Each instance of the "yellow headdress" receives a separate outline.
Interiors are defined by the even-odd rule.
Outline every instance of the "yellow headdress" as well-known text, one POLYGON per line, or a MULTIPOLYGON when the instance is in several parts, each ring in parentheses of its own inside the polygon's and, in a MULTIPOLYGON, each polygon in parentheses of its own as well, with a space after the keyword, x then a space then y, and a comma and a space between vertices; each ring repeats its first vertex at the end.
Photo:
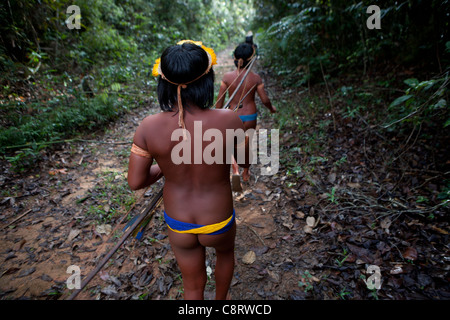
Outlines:
MULTIPOLYGON (((205 74, 209 72, 210 68, 214 65, 217 64, 217 58, 215 53, 214 50, 203 45, 201 41, 186 40, 182 40, 177 43, 177 45, 181 45, 185 43, 191 43, 201 47, 207 54, 209 60, 209 64, 207 69, 199 78, 205 74)), ((156 77, 161 75, 164 79, 170 81, 166 78, 162 72, 160 65, 160 63, 161 59, 159 58, 155 60, 155 63, 152 71, 152 75, 156 77)), ((198 78, 188 82, 190 83, 196 81, 198 78)), ((187 84, 189 83, 184 83, 187 84)))
MULTIPOLYGON (((198 77, 188 82, 184 83, 176 83, 166 78, 162 71, 160 66, 161 58, 156 59, 153 67, 152 74, 154 76, 161 76, 165 80, 172 84, 177 85, 177 96, 179 111, 179 126, 185 129, 184 118, 184 113, 182 104, 181 99, 181 88, 186 88, 187 85, 197 80, 206 74, 210 71, 213 65, 217 64, 217 58, 215 53, 213 49, 205 46, 200 41, 186 40, 182 40, 177 43, 177 45, 181 45, 185 43, 191 43, 201 47, 206 53, 208 57, 209 63, 207 68, 204 73, 203 73, 198 77)), ((184 137, 186 140, 186 134, 187 133, 183 132, 184 137)))

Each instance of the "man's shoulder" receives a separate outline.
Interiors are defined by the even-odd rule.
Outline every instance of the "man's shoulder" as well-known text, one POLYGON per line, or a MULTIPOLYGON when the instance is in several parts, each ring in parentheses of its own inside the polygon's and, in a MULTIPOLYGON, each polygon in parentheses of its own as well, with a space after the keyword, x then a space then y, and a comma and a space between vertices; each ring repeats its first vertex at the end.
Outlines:
POLYGON ((235 114, 232 110, 228 109, 211 109, 214 115, 222 117, 231 118, 233 117, 233 114, 235 114))
POLYGON ((158 112, 160 113, 150 114, 152 115, 147 115, 142 121, 143 124, 149 123, 161 121, 159 120, 165 116, 165 112, 158 112))
POLYGON ((228 83, 233 80, 236 76, 236 72, 234 71, 230 71, 225 73, 222 79, 223 82, 228 83))
POLYGON ((262 82, 262 79, 260 75, 259 74, 252 71, 251 73, 252 77, 255 82, 262 82))
POLYGON ((230 109, 224 109, 220 108, 222 109, 211 109, 211 112, 212 110, 214 116, 221 118, 222 120, 226 120, 227 119, 232 120, 239 116, 237 116, 237 114, 230 109))
POLYGON ((158 113, 146 116, 141 122, 139 126, 142 129, 146 132, 150 132, 154 130, 158 131, 159 129, 160 131, 161 127, 165 121, 163 119, 166 115, 165 116, 164 112, 159 112, 161 113, 158 113))

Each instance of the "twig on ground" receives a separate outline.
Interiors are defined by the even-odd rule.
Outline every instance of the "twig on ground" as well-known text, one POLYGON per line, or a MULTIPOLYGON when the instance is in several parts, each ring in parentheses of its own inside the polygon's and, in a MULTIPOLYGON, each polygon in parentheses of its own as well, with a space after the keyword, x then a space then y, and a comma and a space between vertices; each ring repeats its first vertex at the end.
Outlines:
POLYGON ((31 209, 28 210, 24 213, 9 223, 5 226, 2 228, 5 229, 12 224, 16 222, 28 214, 33 210, 31 209))

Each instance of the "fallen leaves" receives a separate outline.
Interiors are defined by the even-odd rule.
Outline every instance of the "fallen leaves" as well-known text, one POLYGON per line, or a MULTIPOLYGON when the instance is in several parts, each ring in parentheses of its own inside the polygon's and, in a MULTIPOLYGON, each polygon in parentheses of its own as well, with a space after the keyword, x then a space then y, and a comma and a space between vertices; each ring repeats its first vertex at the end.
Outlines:
POLYGON ((389 227, 391 226, 392 222, 390 218, 388 217, 387 217, 380 222, 380 227, 385 230, 385 232, 389 233, 389 227))
POLYGON ((102 225, 97 225, 95 229, 97 233, 101 235, 102 234, 108 235, 110 234, 112 230, 112 226, 109 224, 100 224, 102 225))
POLYGON ((79 229, 71 229, 68 236, 66 241, 69 243, 73 241, 72 240, 76 238, 81 232, 81 230, 79 229))
POLYGON ((408 247, 402 254, 403 258, 407 260, 411 260, 412 261, 417 260, 418 254, 417 250, 413 247, 408 247))
POLYGON ((32 267, 21 271, 17 276, 18 278, 25 277, 35 272, 36 271, 36 267, 32 267))
POLYGON ((347 186, 353 189, 360 189, 361 187, 362 186, 358 183, 349 182, 348 181, 347 186))
POLYGON ((306 219, 306 224, 303 228, 303 230, 305 233, 309 233, 309 234, 313 233, 313 229, 318 225, 320 219, 315 220, 317 219, 316 218, 312 216, 308 216, 306 219))
POLYGON ((396 265, 390 270, 390 274, 396 275, 399 274, 403 273, 403 270, 402 265, 396 265))
POLYGON ((64 169, 53 169, 48 171, 49 175, 65 174, 69 173, 68 172, 66 168, 62 168, 64 169))
MULTIPOLYGON (((432 208, 431 203, 437 199, 439 186, 421 171, 420 165, 431 167, 433 160, 414 156, 417 167, 410 172, 404 162, 386 166, 390 151, 389 140, 380 142, 373 131, 376 127, 363 127, 363 117, 343 118, 336 107, 337 130, 320 128, 327 141, 322 145, 315 141, 318 152, 306 152, 307 141, 301 140, 298 129, 286 131, 286 137, 281 139, 281 160, 287 160, 283 168, 292 169, 288 175, 281 166, 277 176, 256 176, 258 183, 251 181, 244 192, 234 199, 245 207, 253 207, 258 212, 274 221, 274 228, 262 236, 260 231, 269 228, 257 219, 236 236, 236 247, 238 254, 235 276, 232 283, 236 298, 254 299, 256 295, 264 298, 339 299, 347 292, 346 298, 373 299, 361 278, 370 264, 379 265, 383 279, 382 288, 375 293, 384 299, 406 299, 417 296, 432 298, 450 297, 448 293, 448 240, 449 229, 444 207, 432 208), (295 146, 299 152, 291 152, 295 146)), ((105 187, 105 180, 115 187, 124 178, 116 172, 100 175, 91 173, 90 178, 86 173, 93 164, 102 163, 116 156, 106 150, 90 153, 87 145, 83 144, 83 150, 73 156, 65 154, 66 162, 49 162, 38 180, 25 179, 8 183, 5 174, 0 175, 0 184, 11 190, 17 185, 18 192, 2 199, 0 205, 17 209, 14 215, 4 217, 9 221, 22 213, 25 198, 34 195, 33 201, 49 202, 33 214, 33 222, 40 228, 39 240, 14 238, 10 251, 2 254, 3 261, 9 263, 2 272, 2 277, 22 275, 21 281, 41 276, 27 264, 58 250, 66 252, 71 241, 78 244, 77 250, 72 249, 66 263, 94 264, 96 258, 86 259, 86 252, 94 251, 102 240, 102 235, 111 235, 111 226, 86 215, 87 208, 92 207, 109 214, 116 209, 111 201, 114 190, 105 187), (39 214, 54 214, 55 220, 50 226, 39 224, 39 214), (59 197, 46 197, 57 183, 65 186, 66 191, 58 189, 59 197), (63 195, 71 193, 70 202, 61 204, 63 195), (99 196, 102 191, 106 197, 99 196), (76 222, 67 224, 72 219, 76 222)), ((182 281, 162 223, 154 219, 156 224, 149 228, 142 242, 130 242, 118 251, 107 268, 99 273, 98 285, 90 289, 88 298, 109 299, 172 299, 181 297, 182 281)), ((214 254, 207 253, 207 271, 209 277, 214 277, 214 254)), ((304 125, 303 137, 316 136, 318 127, 304 125)), ((419 142, 410 150, 419 151, 419 142)), ((121 135, 125 130, 121 127, 118 131, 121 135)), ((152 195, 150 189, 144 198, 152 195)))
POLYGON ((316 223, 315 218, 310 216, 309 217, 308 216, 306 220, 307 226, 308 226, 312 228, 315 227, 316 223))
POLYGON ((430 225, 430 229, 431 228, 436 231, 444 235, 448 235, 450 233, 445 230, 434 225, 430 225))

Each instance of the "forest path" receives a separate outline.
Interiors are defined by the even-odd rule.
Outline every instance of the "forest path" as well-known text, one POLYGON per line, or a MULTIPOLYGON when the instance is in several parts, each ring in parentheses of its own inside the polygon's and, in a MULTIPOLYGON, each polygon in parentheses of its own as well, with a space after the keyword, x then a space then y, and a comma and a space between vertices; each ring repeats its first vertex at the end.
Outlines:
MULTIPOLYGON (((136 109, 108 127, 105 133, 94 133, 82 141, 66 144, 49 156, 40 166, 26 176, 2 175, 3 183, 11 189, 10 195, 2 200, 2 215, 0 237, 0 296, 5 299, 18 299, 22 298, 41 299, 64 298, 70 291, 66 289, 66 281, 72 273, 67 273, 67 268, 72 265, 80 267, 83 279, 112 245, 109 241, 112 228, 115 232, 113 239, 120 237, 125 222, 119 223, 123 215, 129 210, 132 216, 138 214, 149 202, 156 189, 162 186, 158 183, 147 190, 132 192, 126 186, 126 173, 130 142, 138 123, 148 114, 158 112, 157 105, 150 108, 136 109), (136 206, 132 209, 126 204, 137 198, 136 206)), ((80 295, 77 299, 180 299, 182 295, 182 280, 171 249, 162 217, 163 204, 161 204, 146 231, 141 241, 129 238, 80 295)), ((255 267, 259 272, 258 280, 270 275, 274 286, 280 283, 280 274, 272 264, 282 262, 275 249, 278 241, 277 228, 272 215, 276 214, 275 204, 281 193, 267 189, 267 178, 259 175, 260 165, 251 167, 251 181, 243 184, 243 193, 234 193, 237 214, 236 267, 232 287, 233 299, 256 299, 258 290, 261 297, 266 296, 259 291, 271 289, 254 284, 255 267)), ((218 53, 218 64, 215 68, 217 89, 224 72, 235 68, 231 58, 231 48, 218 53)), ((214 289, 214 276, 210 274, 206 296, 211 299, 214 289)), ((214 270, 214 250, 208 249, 207 264, 214 270)), ((283 292, 279 291, 280 298, 288 298, 283 292)), ((258 127, 265 125, 263 120, 258 127)))
MULTIPOLYGON (((448 217, 444 207, 423 208, 421 203, 414 202, 414 185, 433 187, 432 175, 420 183, 407 184, 415 175, 384 170, 384 156, 390 145, 376 136, 358 117, 352 118, 336 113, 336 129, 332 124, 329 113, 321 113, 319 109, 310 109, 317 119, 298 118, 285 120, 295 121, 296 130, 280 130, 280 171, 273 176, 261 175, 262 164, 251 166, 251 180, 243 185, 243 193, 234 193, 237 226, 235 271, 231 287, 232 298, 238 299, 450 299, 448 275, 448 217), (372 275, 368 272, 369 266, 377 266, 381 273, 381 289, 370 289, 364 281, 372 275), (307 158, 301 151, 308 141, 324 145, 307 158)), ((0 174, 3 197, 0 202, 0 299, 63 299, 71 293, 66 288, 67 268, 72 265, 80 267, 82 276, 86 276, 121 235, 125 222, 120 220, 124 215, 136 216, 147 206, 161 185, 160 181, 146 190, 131 192, 126 181, 129 151, 134 131, 145 116, 160 111, 155 102, 148 106, 134 109, 100 132, 94 132, 84 137, 85 141, 76 141, 62 145, 51 153, 36 168, 25 174, 14 174, 3 168, 0 174)), ((183 295, 182 279, 168 240, 162 203, 156 212, 141 241, 129 238, 80 294, 77 299, 181 299, 183 295)), ((296 108, 295 100, 303 97, 279 86, 269 73, 257 64, 254 71, 261 73, 272 100, 284 104, 290 103, 296 108)), ((216 93, 223 73, 234 68, 229 49, 219 53, 216 68, 216 93)), ((206 299, 214 297, 214 250, 207 249, 208 276, 206 299)), ((276 129, 280 126, 270 114, 261 113, 257 128, 276 129)), ((420 152, 418 144, 410 149, 412 159, 420 152)))

